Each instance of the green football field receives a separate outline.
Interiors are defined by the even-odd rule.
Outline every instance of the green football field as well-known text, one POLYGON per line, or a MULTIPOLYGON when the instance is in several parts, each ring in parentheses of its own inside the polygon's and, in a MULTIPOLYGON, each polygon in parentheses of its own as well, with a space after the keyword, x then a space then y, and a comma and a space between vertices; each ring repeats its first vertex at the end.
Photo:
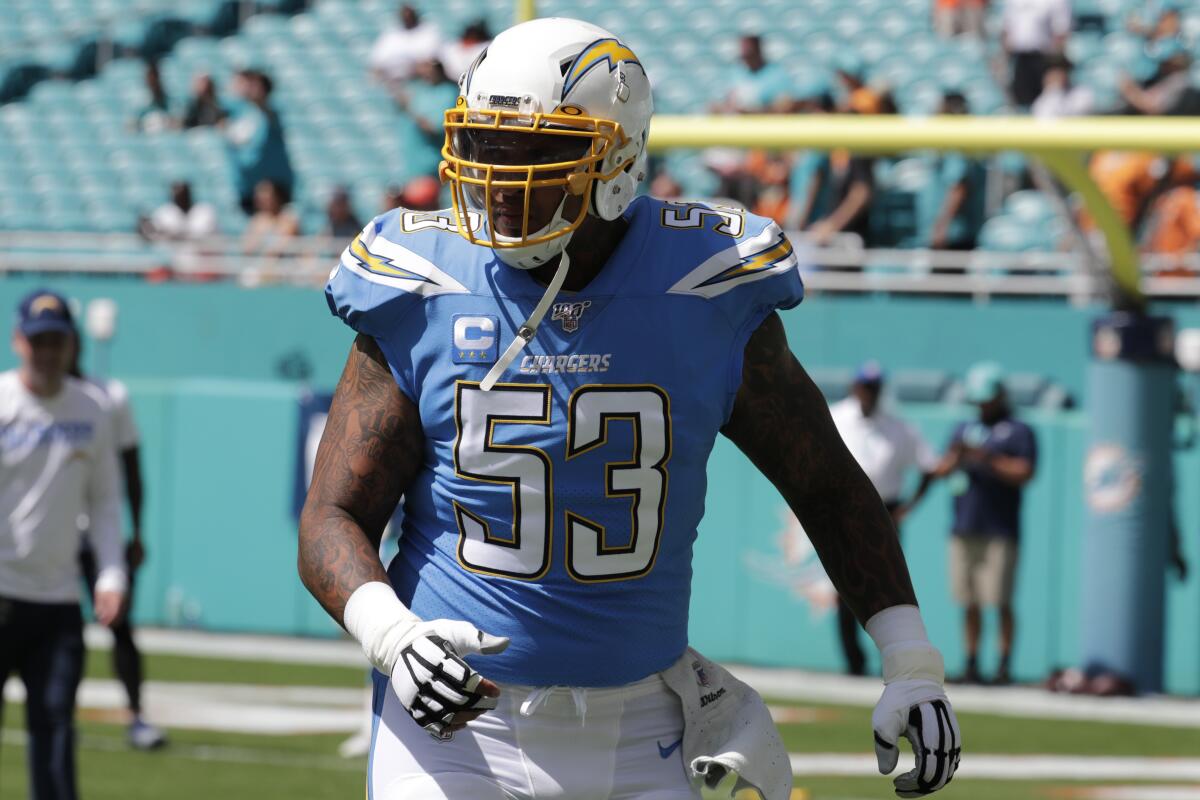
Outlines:
MULTIPOLYGON (((80 724, 80 781, 84 800, 256 800, 260 798, 362 798, 366 759, 341 759, 335 751, 346 734, 269 735, 174 729, 169 747, 153 753, 134 752, 126 746, 123 727, 90 710, 80 724)), ((1108 782, 1083 778, 1019 780, 1023 760, 1033 756, 1197 758, 1200 754, 1200 728, 1177 728, 1062 720, 1029 720, 963 712, 960 717, 965 739, 964 763, 969 765, 972 755, 1013 756, 1013 780, 961 777, 940 795, 948 800, 1006 800, 1105 797, 1098 789, 1118 785, 1127 793, 1107 796, 1137 797, 1138 781, 1108 782)), ((363 672, 353 668, 221 660, 152 654, 147 657, 147 673, 156 681, 274 686, 363 687, 363 672)), ((865 754, 871 753, 870 708, 771 700, 783 710, 781 730, 792 754, 865 754)), ((892 797, 890 780, 877 775, 804 775, 796 778, 796 798, 840 800, 892 797)), ((3 745, 0 749, 0 799, 26 797, 23 707, 11 704, 5 708, 3 745)), ((1200 798, 1200 778, 1170 781, 1167 797, 1200 798)), ((110 678, 105 654, 94 654, 89 661, 88 677, 110 678)))

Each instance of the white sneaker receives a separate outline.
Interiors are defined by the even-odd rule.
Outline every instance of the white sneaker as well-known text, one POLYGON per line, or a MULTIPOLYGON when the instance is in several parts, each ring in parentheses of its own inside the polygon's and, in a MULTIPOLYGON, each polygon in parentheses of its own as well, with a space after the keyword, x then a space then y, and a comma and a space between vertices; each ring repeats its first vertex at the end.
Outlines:
POLYGON ((165 745, 167 740, 165 734, 161 730, 139 718, 135 718, 129 727, 128 734, 130 745, 134 748, 140 750, 153 750, 165 745))

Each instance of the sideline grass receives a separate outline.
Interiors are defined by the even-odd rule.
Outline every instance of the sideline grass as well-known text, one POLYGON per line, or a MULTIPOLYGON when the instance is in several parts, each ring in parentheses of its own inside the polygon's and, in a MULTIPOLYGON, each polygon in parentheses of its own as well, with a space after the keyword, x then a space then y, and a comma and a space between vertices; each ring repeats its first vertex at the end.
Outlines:
MULTIPOLYGON (((80 724, 79 768, 82 794, 89 800, 212 800, 258 800, 277 797, 361 798, 366 766, 362 759, 342 760, 335 755, 341 735, 260 736, 206 731, 172 730, 170 748, 150 754, 128 750, 122 726, 86 720, 80 724)), ((1062 720, 1031 720, 970 713, 961 715, 968 761, 971 753, 1157 756, 1197 756, 1200 752, 1200 730, 1062 720)), ((153 654, 147 655, 147 676, 156 681, 229 682, 269 685, 356 687, 364 685, 364 672, 350 667, 259 662, 153 654)), ((784 707, 793 719, 780 723, 785 742, 791 752, 870 752, 870 708, 771 700, 772 705, 784 707)), ((1044 800, 1081 783, 1062 781, 1032 782, 960 779, 938 796, 944 800, 1044 800)), ((858 800, 893 797, 890 780, 881 776, 839 777, 798 777, 797 784, 806 800, 858 800)), ((4 715, 5 740, 0 747, 0 798, 26 797, 25 748, 20 737, 24 722, 23 706, 7 706, 4 715)), ((88 677, 110 678, 108 652, 89 653, 88 677)))
MULTIPOLYGON (((279 686, 364 687, 368 684, 365 660, 363 668, 336 665, 300 664, 207 658, 147 652, 144 656, 144 671, 146 680, 207 683, 237 683, 279 686)), ((114 679, 110 651, 93 650, 88 652, 85 673, 85 678, 114 679)))
MULTIPOLYGON (((1200 756, 1200 728, 1172 728, 1072 720, 1025 719, 973 713, 958 713, 966 753, 975 752, 1004 754, 1174 756, 1194 758, 1200 756)), ((781 722, 779 729, 790 752, 871 752, 871 709, 863 707, 824 705, 769 700, 770 705, 797 708, 814 719, 810 722, 794 723, 781 722)))

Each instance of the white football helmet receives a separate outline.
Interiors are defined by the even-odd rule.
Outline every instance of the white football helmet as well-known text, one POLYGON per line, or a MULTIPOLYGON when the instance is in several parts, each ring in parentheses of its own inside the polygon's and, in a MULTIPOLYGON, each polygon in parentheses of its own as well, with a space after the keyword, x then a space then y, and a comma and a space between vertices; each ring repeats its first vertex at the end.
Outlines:
POLYGON ((460 79, 460 94, 455 108, 446 111, 442 179, 449 182, 459 233, 475 244, 491 246, 503 262, 523 270, 541 266, 562 252, 588 212, 606 221, 618 218, 631 202, 646 171, 646 143, 652 110, 650 84, 636 55, 613 34, 590 23, 564 18, 545 18, 523 23, 500 33, 460 79), (486 224, 478 230, 468 223, 467 211, 480 213, 486 224))

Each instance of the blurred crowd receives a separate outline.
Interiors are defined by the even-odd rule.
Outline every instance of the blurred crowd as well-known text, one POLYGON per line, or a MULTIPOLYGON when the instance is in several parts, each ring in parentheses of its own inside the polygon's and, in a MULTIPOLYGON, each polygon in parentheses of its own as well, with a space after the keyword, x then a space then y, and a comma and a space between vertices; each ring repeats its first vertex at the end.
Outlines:
MULTIPOLYGON (((818 246, 971 250, 981 245, 981 232, 1006 195, 1024 189, 1063 192, 1037 175, 1023 159, 973 159, 954 152, 922 152, 896 159, 853 155, 844 150, 783 153, 712 148, 703 153, 703 164, 715 180, 715 196, 769 217, 818 246), (897 184, 905 202, 897 202, 897 184)), ((1006 95, 1008 112, 1049 120, 1090 114, 1185 115, 1200 113, 1200 90, 1193 86, 1191 53, 1178 0, 1151 0, 1123 22, 1129 34, 1139 38, 1148 68, 1120 76, 1116 105, 1100 100, 1088 85, 1076 85, 1066 47, 1071 33, 1089 22, 1085 14, 1073 14, 1070 0, 934 0, 931 23, 938 36, 976 38, 997 54, 993 70, 1006 95)), ((212 125, 223 133, 247 225, 243 235, 247 254, 279 253, 280 243, 301 234, 343 237, 358 229, 363 217, 400 205, 421 210, 443 207, 446 199, 432 173, 387 188, 377 208, 366 208, 341 185, 327 192, 320 228, 290 206, 296 179, 288 155, 285 129, 271 102, 272 78, 258 69, 241 69, 223 94, 209 75, 196 75, 188 100, 176 107, 166 95, 155 64, 145 69, 149 102, 135 120, 141 132, 212 125)), ((401 6, 395 25, 382 33, 370 48, 368 71, 420 131, 420 163, 436 163, 442 139, 442 112, 454 104, 457 79, 492 38, 485 20, 471 23, 451 38, 409 4, 401 6)), ((743 35, 739 42, 739 58, 726 85, 713 91, 711 114, 899 114, 887 75, 872 74, 855 51, 840 53, 828 74, 809 72, 799 79, 768 58, 763 36, 743 35)), ((1089 171, 1136 236, 1143 251, 1179 256, 1178 265, 1165 271, 1189 274, 1183 258, 1200 246, 1200 204, 1195 190, 1200 177, 1190 157, 1171 159, 1152 153, 1100 152, 1093 154, 1089 171)), ((175 185, 171 201, 142 220, 142 234, 161 239, 204 238, 218 230, 213 208, 192 202, 188 186, 175 185)), ((663 160, 654 161, 648 191, 663 198, 678 198, 687 191, 663 160)), ((973 114, 968 91, 945 80, 937 114, 973 114)), ((1086 234, 1093 224, 1070 198, 1074 228, 1086 234)), ((1070 246, 1065 235, 1050 248, 1070 246)))
MULTIPOLYGON (((333 186, 325 200, 321 227, 306 229, 292 203, 296 179, 288 153, 285 127, 271 102, 272 78, 254 67, 236 71, 226 93, 220 93, 211 75, 197 74, 181 114, 167 95, 156 63, 146 65, 145 80, 148 101, 130 124, 147 136, 162 131, 211 126, 219 130, 226 142, 242 210, 247 216, 242 249, 248 255, 272 256, 287 252, 289 240, 301 235, 316 235, 344 240, 357 234, 364 226, 346 186, 333 186)), ((397 25, 383 32, 372 46, 368 60, 370 77, 385 87, 399 109, 411 117, 422 133, 425 146, 437 154, 442 144, 442 114, 457 98, 456 76, 464 72, 492 38, 485 20, 467 24, 458 38, 446 39, 436 25, 422 20, 412 5, 401 6, 397 25)), ((149 240, 198 241, 219 234, 217 211, 211 204, 194 202, 190 184, 181 180, 170 186, 170 200, 141 219, 138 231, 149 240)), ((371 215, 398 207, 422 211, 444 207, 440 183, 434 175, 419 175, 398 184, 387 185, 371 215)))
MULTIPOLYGON (((852 247, 920 247, 947 250, 973 250, 990 210, 984 200, 1028 188, 1047 189, 1020 159, 1015 170, 1004 159, 974 160, 952 152, 906 154, 902 160, 921 164, 921 185, 912 192, 912 231, 898 232, 890 219, 895 205, 879 191, 881 181, 901 159, 862 157, 845 151, 778 153, 713 148, 703 153, 704 164, 718 179, 716 194, 803 233, 816 245, 843 244, 852 247)), ((1102 104, 1089 87, 1075 84, 1066 45, 1071 32, 1088 20, 1072 13, 1070 0, 993 0, 992 26, 987 26, 989 0, 935 0, 932 25, 941 37, 975 37, 998 54, 992 69, 1007 98, 1007 113, 1032 115, 1042 120, 1097 114, 1174 116, 1200 114, 1200 90, 1193 83, 1191 44, 1183 34, 1182 5, 1176 0, 1146 2, 1124 22, 1129 33, 1141 39, 1143 70, 1119 76, 1117 103, 1102 104)), ((870 75, 855 52, 841 53, 829 74, 810 74, 798 81, 766 57, 763 36, 747 35, 740 38, 740 59, 723 94, 712 103, 710 112, 733 114, 894 114, 899 111, 886 75, 870 75)), ((1097 152, 1092 156, 1089 171, 1147 252, 1182 255, 1194 253, 1200 243, 1200 208, 1195 191, 1200 176, 1190 156, 1172 159, 1153 153, 1097 152)), ((947 79, 941 86, 940 115, 972 114, 965 90, 947 79)), ((669 197, 681 194, 680 183, 660 164, 651 191, 669 197)), ((1092 227, 1087 215, 1076 209, 1074 223, 1086 232, 1092 227)))

